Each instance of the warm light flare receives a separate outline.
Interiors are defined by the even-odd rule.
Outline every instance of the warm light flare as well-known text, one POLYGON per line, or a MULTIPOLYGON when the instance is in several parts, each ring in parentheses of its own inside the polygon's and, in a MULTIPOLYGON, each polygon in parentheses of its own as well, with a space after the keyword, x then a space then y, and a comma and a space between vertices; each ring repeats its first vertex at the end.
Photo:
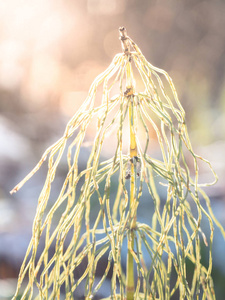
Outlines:
POLYGON ((79 20, 79 12, 71 14, 63 5, 50 0, 41 1, 37 0, 27 1, 5 1, 1 6, 0 15, 2 26, 0 52, 0 88, 11 90, 18 89, 21 93, 22 101, 31 107, 37 108, 57 102, 64 90, 65 86, 64 81, 64 70, 67 74, 67 69, 71 66, 66 66, 62 58, 63 46, 68 33, 72 28, 75 35, 77 30, 74 26, 79 20))

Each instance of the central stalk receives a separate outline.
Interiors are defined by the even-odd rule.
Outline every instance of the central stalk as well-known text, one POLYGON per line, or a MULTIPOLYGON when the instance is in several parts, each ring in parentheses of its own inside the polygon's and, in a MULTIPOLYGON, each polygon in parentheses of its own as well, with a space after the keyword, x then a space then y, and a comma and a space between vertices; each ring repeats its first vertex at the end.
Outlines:
POLYGON ((128 99, 129 103, 129 119, 130 141, 130 159, 131 163, 130 184, 130 219, 131 219, 130 223, 130 227, 128 231, 128 241, 127 264, 127 271, 126 276, 127 280, 126 284, 127 288, 127 300, 133 300, 134 298, 135 287, 134 278, 134 259, 132 253, 134 250, 134 229, 136 226, 136 210, 135 206, 136 196, 136 166, 137 148, 135 132, 134 123, 134 84, 132 71, 130 59, 129 59, 126 65, 126 76, 127 80, 126 85, 126 95, 128 99))
POLYGON ((119 29, 121 37, 122 47, 127 59, 126 66, 126 90, 124 94, 126 96, 129 103, 129 119, 130 141, 130 160, 131 164, 130 183, 130 208, 129 206, 130 214, 130 219, 127 239, 128 239, 127 259, 126 282, 126 300, 133 300, 135 291, 134 272, 134 259, 132 254, 134 251, 134 232, 136 225, 136 212, 137 208, 136 201, 136 173, 137 151, 137 147, 135 130, 135 126, 134 93, 135 82, 133 77, 132 66, 131 68, 132 55, 130 50, 131 46, 131 41, 127 35, 126 29, 123 26, 119 29))

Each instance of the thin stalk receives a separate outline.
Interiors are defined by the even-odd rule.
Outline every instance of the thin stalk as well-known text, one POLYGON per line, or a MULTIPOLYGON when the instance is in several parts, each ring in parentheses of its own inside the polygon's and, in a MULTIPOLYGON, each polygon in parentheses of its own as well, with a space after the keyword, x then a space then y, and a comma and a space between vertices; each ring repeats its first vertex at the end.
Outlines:
POLYGON ((126 284, 127 292, 126 290, 127 296, 126 300, 133 300, 134 298, 135 285, 134 280, 134 259, 132 253, 134 250, 134 229, 136 226, 136 208, 135 204, 136 198, 136 163, 135 159, 137 156, 137 146, 135 134, 134 123, 134 99, 133 95, 134 89, 133 79, 131 66, 131 62, 129 60, 126 65, 127 87, 126 94, 129 100, 129 118, 130 140, 130 158, 131 162, 130 193, 130 205, 131 219, 129 231, 128 236, 128 240, 127 263, 127 270, 126 277, 127 281, 126 284))

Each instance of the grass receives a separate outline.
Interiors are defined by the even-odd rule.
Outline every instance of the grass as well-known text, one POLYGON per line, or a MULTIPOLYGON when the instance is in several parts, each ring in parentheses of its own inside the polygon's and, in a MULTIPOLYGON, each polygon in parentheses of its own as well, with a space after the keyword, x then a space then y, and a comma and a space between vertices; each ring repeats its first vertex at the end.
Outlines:
POLYGON ((189 138, 185 118, 185 113, 180 103, 172 80, 164 70, 155 67, 148 62, 137 45, 128 37, 125 28, 120 28, 123 52, 116 55, 108 68, 95 79, 91 86, 87 97, 80 108, 67 124, 64 134, 57 142, 46 150, 37 166, 13 189, 12 193, 20 189, 27 180, 48 160, 48 171, 44 185, 39 197, 36 213, 33 224, 33 234, 18 277, 18 284, 14 299, 21 293, 21 284, 27 280, 27 284, 21 299, 76 299, 76 290, 82 287, 84 299, 94 299, 109 276, 111 281, 111 289, 108 293, 108 299, 171 299, 179 294, 179 299, 215 299, 212 275, 212 248, 214 223, 218 226, 225 238, 225 231, 213 215, 209 199, 201 187, 216 183, 216 176, 209 162, 194 152, 189 138), (56 174, 57 169, 66 151, 68 171, 59 193, 50 209, 48 205, 52 195, 51 190, 56 174), (137 207, 142 205, 143 199, 154 204, 154 211, 150 224, 140 223, 137 216, 137 207), (83 170, 78 170, 79 157, 86 142, 88 130, 94 128, 92 124, 96 124, 95 133, 90 139, 91 149, 89 157, 83 170), (198 165, 200 161, 208 165, 215 177, 214 182, 200 185, 198 165), (157 140, 161 155, 160 159, 152 156, 151 142, 153 133, 157 140), (106 144, 115 152, 111 158, 101 161, 101 154, 106 144), (102 277, 96 278, 96 272, 104 255, 108 258, 102 277), (208 250, 208 266, 203 265, 201 261, 202 240, 208 250), (211 234, 206 237, 200 226, 203 216, 207 219, 211 234), (127 247, 127 263, 124 271, 121 253, 123 247, 127 247), (159 181, 166 191, 166 199, 164 205, 159 192, 159 181), (97 201, 99 208, 93 222, 93 204, 97 201), (96 94, 102 88, 101 104, 97 103, 96 94), (193 265, 191 279, 187 271, 187 265, 193 265), (44 246, 41 250, 41 255, 37 254, 40 247, 40 240, 44 241, 44 246), (127 129, 129 132, 129 145, 125 142, 127 129), (64 209, 59 218, 57 212, 64 209), (140 82, 144 89, 139 91, 140 82), (49 253, 53 246, 54 254, 49 253))

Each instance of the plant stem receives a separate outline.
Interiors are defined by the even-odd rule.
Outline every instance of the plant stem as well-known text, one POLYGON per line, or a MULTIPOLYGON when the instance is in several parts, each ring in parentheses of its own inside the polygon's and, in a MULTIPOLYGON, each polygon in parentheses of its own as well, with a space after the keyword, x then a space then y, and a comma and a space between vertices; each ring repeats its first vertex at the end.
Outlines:
POLYGON ((136 226, 136 212, 134 209, 134 205, 136 197, 136 164, 135 157, 137 157, 137 147, 134 126, 134 104, 133 100, 134 98, 133 94, 134 90, 133 85, 133 79, 131 66, 131 62, 128 61, 126 66, 127 84, 127 94, 129 101, 129 117, 130 139, 130 154, 131 166, 130 189, 130 205, 131 219, 129 231, 128 236, 128 242, 127 263, 127 267, 126 280, 127 278, 126 286, 127 300, 133 300, 134 298, 135 285, 134 282, 134 261, 131 250, 132 252, 134 249, 134 229, 136 226))

